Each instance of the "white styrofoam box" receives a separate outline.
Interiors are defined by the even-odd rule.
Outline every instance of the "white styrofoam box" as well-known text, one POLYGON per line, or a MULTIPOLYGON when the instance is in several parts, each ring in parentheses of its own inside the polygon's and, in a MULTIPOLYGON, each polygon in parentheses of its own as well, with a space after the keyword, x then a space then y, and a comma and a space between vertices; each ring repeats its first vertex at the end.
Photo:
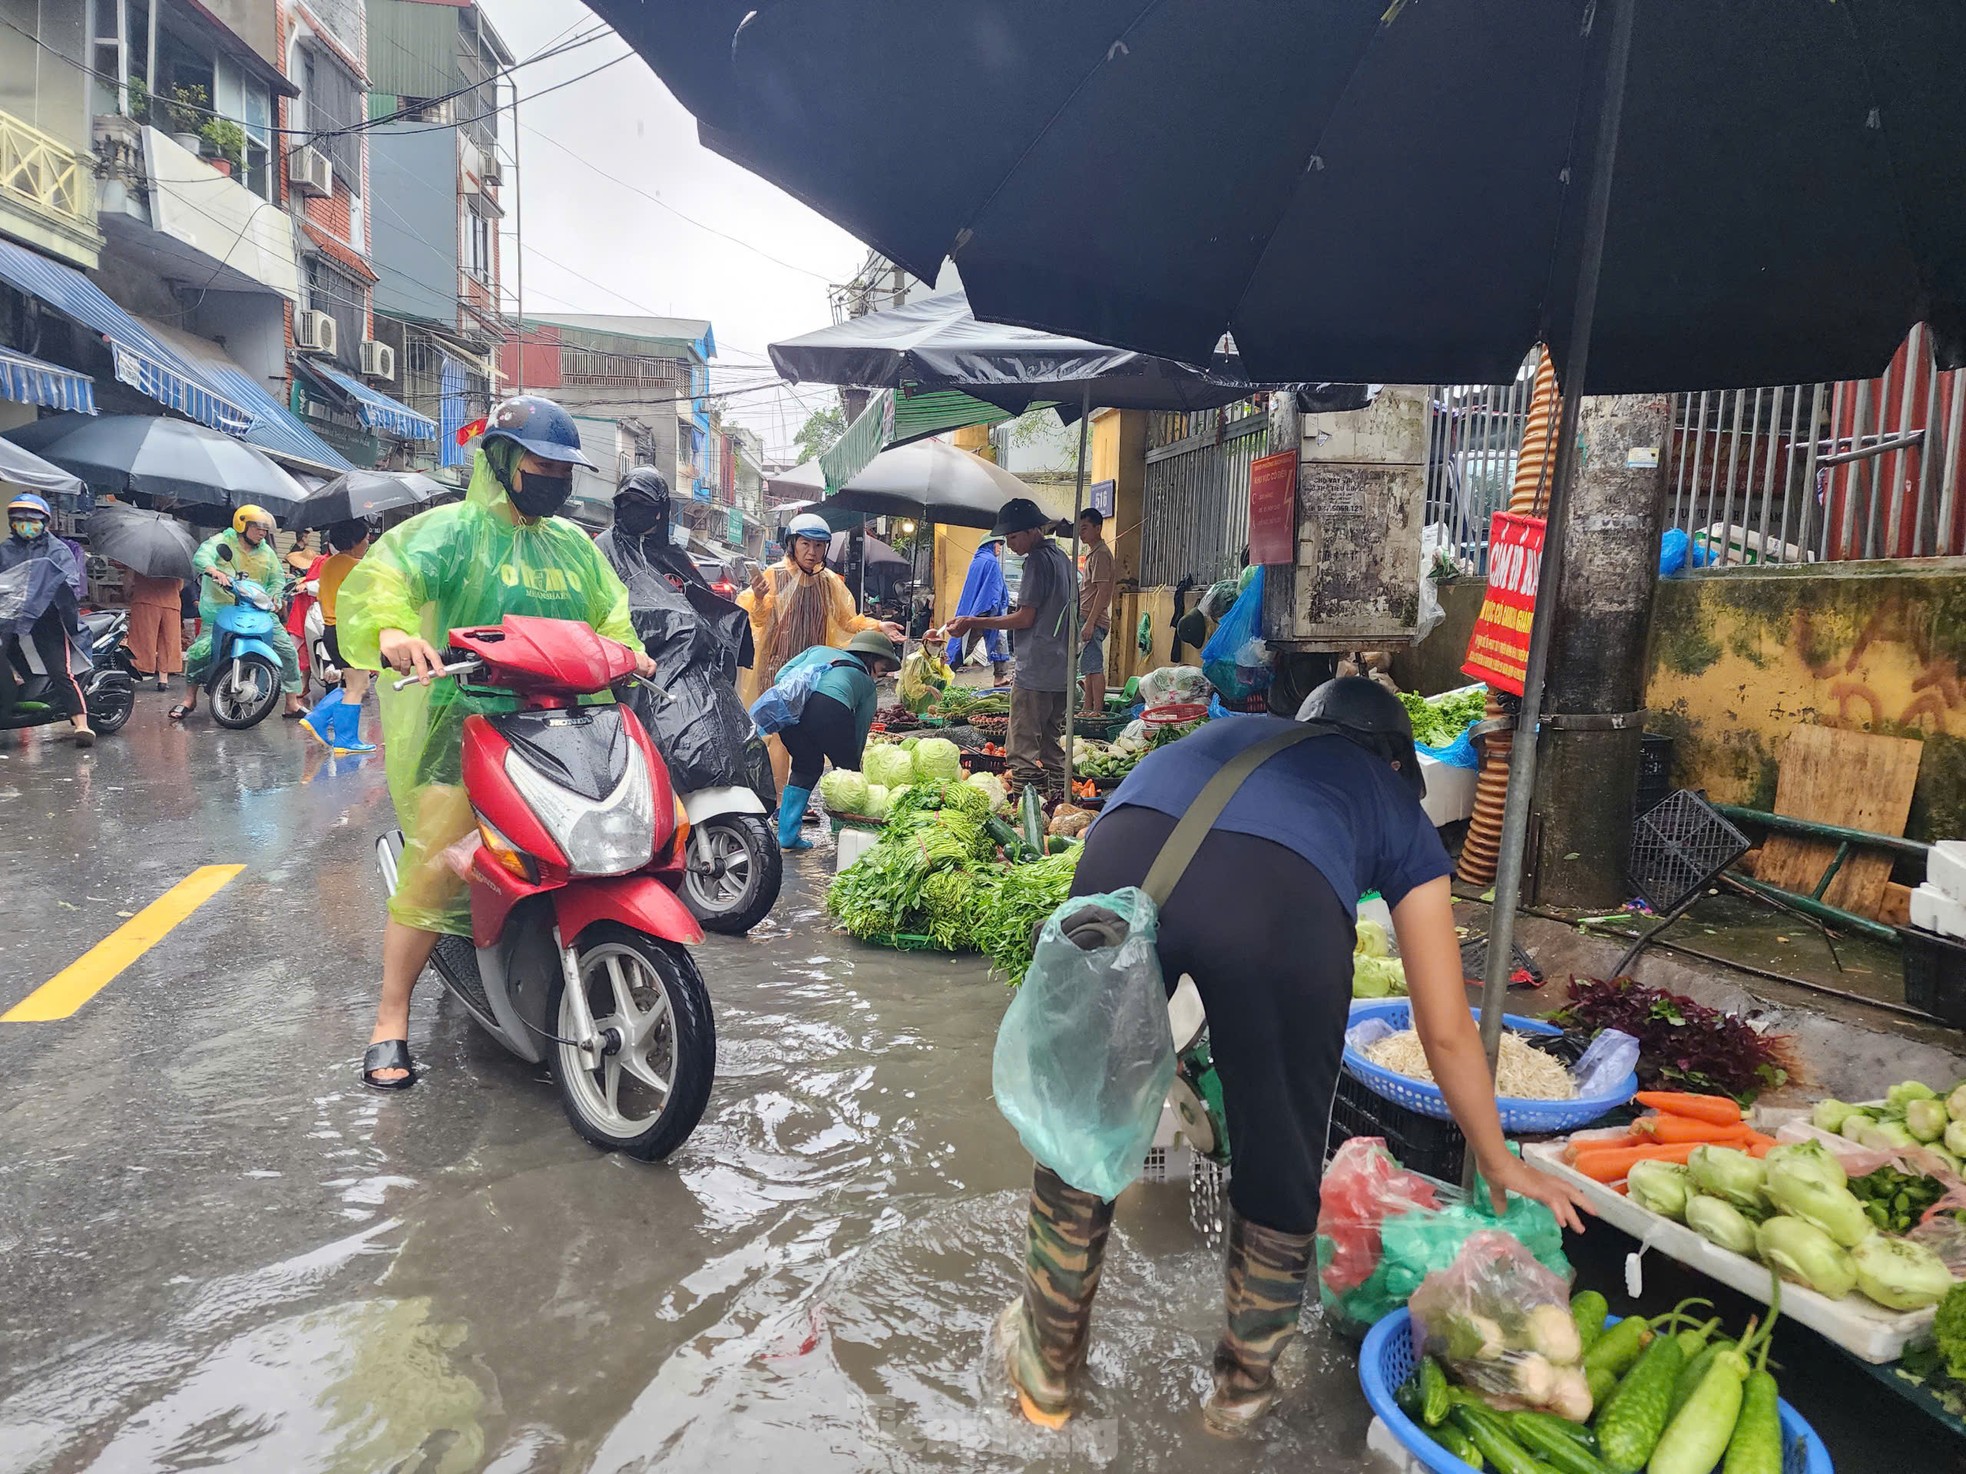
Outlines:
POLYGON ((1913 926, 1966 942, 1966 903, 1950 895, 1928 880, 1912 891, 1910 899, 1910 921, 1913 926))
POLYGON ((1927 882, 1956 902, 1966 903, 1966 840, 1945 840, 1933 845, 1928 858, 1927 882))
POLYGON ((1427 789, 1422 806, 1428 817, 1437 827, 1470 818, 1474 810, 1478 771, 1443 763, 1422 753, 1418 758, 1427 789))
POLYGON ((836 873, 844 870, 869 850, 879 838, 878 832, 849 826, 842 827, 837 836, 836 873))

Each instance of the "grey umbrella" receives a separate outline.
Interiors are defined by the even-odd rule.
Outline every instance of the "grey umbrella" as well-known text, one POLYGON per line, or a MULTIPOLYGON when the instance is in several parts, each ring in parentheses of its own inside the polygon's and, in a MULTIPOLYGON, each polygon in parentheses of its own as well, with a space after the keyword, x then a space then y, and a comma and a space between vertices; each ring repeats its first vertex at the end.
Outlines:
POLYGON ((85 489, 80 479, 23 447, 0 438, 0 484, 23 487, 45 496, 78 494, 85 489))
POLYGON ((181 504, 236 508, 247 503, 259 504, 278 518, 292 511, 307 498, 307 489, 258 449, 241 440, 187 421, 147 416, 102 416, 60 415, 8 432, 6 438, 77 476, 98 492, 137 494, 181 504))
POLYGON ((314 490, 286 523, 291 530, 326 527, 338 522, 376 517, 387 511, 413 506, 420 507, 442 497, 455 494, 455 489, 421 473, 356 469, 345 472, 314 490))
POLYGON ((162 513, 118 502, 110 502, 99 505, 87 524, 87 532, 92 551, 143 576, 190 580, 194 575, 191 560, 197 544, 182 523, 162 513))

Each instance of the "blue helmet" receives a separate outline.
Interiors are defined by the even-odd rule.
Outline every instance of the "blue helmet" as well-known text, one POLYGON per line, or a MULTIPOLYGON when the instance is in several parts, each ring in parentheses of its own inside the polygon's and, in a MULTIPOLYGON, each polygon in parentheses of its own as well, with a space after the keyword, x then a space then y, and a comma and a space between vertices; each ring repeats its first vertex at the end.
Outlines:
POLYGON ((507 440, 544 459, 597 469, 583 452, 579 432, 571 415, 554 401, 536 395, 520 395, 504 400, 492 409, 481 437, 481 444, 499 440, 507 440))
POLYGON ((29 492, 22 492, 14 497, 9 503, 7 509, 9 515, 19 512, 25 512, 37 515, 45 520, 51 518, 51 509, 49 503, 39 495, 29 492))
POLYGON ((813 513, 802 513, 791 519, 786 528, 787 539, 802 539, 830 543, 834 533, 823 517, 813 513))

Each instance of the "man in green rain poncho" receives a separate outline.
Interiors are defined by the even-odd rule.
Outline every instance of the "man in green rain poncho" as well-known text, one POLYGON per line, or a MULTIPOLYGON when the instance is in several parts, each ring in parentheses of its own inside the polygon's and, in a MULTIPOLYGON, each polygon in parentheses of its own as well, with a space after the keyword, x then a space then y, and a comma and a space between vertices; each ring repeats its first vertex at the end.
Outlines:
POLYGON ((379 685, 388 783, 405 839, 384 938, 382 994, 361 1078, 375 1089, 407 1089, 415 1079, 406 1035, 411 991, 441 933, 470 935, 470 910, 466 884, 444 863, 443 852, 471 832, 476 819, 461 784, 462 726, 471 711, 513 709, 517 701, 465 695, 452 682, 432 683, 450 629, 498 623, 508 613, 577 620, 637 651, 643 676, 654 669, 631 625, 626 590, 606 560, 579 527, 554 515, 570 497, 572 465, 588 466, 572 416, 551 400, 523 395, 499 404, 486 421, 465 502, 428 510, 385 534, 348 576, 338 593, 337 630, 341 654, 353 666, 418 675, 422 682, 399 692, 387 680, 379 685))

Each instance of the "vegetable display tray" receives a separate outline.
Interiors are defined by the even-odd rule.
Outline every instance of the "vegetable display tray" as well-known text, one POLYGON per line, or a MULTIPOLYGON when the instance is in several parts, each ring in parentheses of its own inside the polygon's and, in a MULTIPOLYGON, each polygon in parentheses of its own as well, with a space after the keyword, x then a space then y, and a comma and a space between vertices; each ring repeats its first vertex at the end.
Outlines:
MULTIPOLYGON (((1439 1446, 1399 1408, 1393 1394, 1411 1372, 1416 1360, 1409 1312, 1403 1307, 1380 1321, 1366 1337, 1359 1359, 1361 1386, 1379 1424, 1388 1430, 1413 1466, 1440 1474, 1475 1474, 1471 1467, 1439 1446)), ((1819 1436, 1785 1398, 1778 1403, 1783 1447, 1783 1474, 1834 1474, 1833 1463, 1819 1436)), ((1607 1326, 1619 1318, 1607 1317, 1607 1326)))
MULTIPOLYGON (((1524 1157, 1578 1187, 1600 1218, 1639 1241, 1643 1248, 1655 1250, 1763 1303, 1769 1298, 1769 1271, 1762 1264, 1716 1245, 1689 1228, 1647 1210, 1610 1187, 1582 1175, 1562 1161, 1563 1142, 1526 1144, 1524 1157)), ((1929 1338, 1935 1310, 1893 1311, 1854 1293, 1836 1301, 1792 1282, 1783 1286, 1782 1318, 1797 1320, 1863 1361, 1880 1364, 1897 1360, 1911 1343, 1929 1338)))
MULTIPOLYGON (((1565 1100, 1534 1100, 1499 1096, 1497 1102, 1504 1131, 1520 1133, 1548 1133, 1575 1130, 1628 1103, 1639 1089, 1635 1071, 1608 1093, 1565 1100)), ((1452 1119, 1444 1098, 1436 1086, 1376 1065, 1348 1043, 1343 1054, 1343 1067, 1375 1093, 1434 1119, 1452 1119)), ((1348 1024, 1353 1026, 1372 1018, 1384 1018, 1396 1031, 1411 1028, 1409 1003, 1402 999, 1353 1003, 1348 1024)), ((1505 1027, 1522 1035, 1559 1036, 1562 1030, 1535 1018, 1504 1014, 1505 1027)))

